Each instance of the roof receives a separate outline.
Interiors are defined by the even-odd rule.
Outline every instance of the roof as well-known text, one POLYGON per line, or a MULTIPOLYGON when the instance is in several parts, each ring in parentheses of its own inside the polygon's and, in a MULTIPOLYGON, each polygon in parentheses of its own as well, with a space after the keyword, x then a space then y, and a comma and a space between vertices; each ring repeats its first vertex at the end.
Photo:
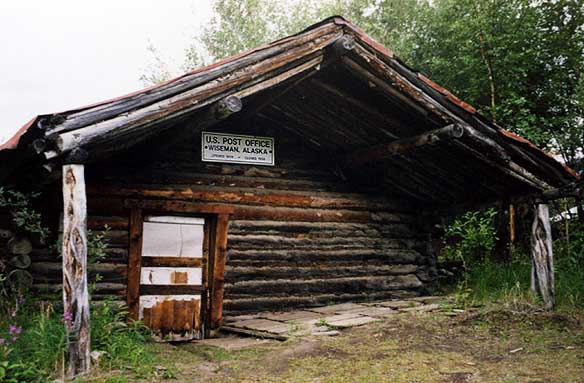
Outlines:
MULTIPOLYGON (((392 185, 410 198, 444 203, 467 198, 469 189, 476 188, 473 199, 482 200, 520 194, 535 193, 564 186, 578 179, 578 175, 526 140, 494 124, 469 105, 422 74, 413 70, 387 49, 344 18, 336 16, 322 21, 297 34, 228 58, 160 84, 124 96, 63 112, 38 116, 27 123, 8 141, 0 147, 0 159, 18 153, 20 164, 55 165, 67 161, 75 150, 82 149, 89 153, 89 161, 98 161, 113 153, 125 150, 152 136, 170 134, 172 127, 186 118, 199 121, 201 129, 218 121, 211 112, 228 96, 242 100, 244 107, 241 118, 252 116, 277 122, 287 129, 344 160, 343 165, 359 174, 366 162, 368 175, 383 176, 385 186, 392 185)), ((11 171, 0 169, 0 178, 11 171)))

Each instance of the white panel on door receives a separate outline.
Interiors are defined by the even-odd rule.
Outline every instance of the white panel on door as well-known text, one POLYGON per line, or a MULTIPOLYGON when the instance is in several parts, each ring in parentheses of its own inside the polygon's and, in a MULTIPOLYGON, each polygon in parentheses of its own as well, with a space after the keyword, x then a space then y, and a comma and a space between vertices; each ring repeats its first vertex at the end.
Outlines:
POLYGON ((202 285, 202 268, 180 267, 141 267, 141 285, 182 285, 186 284, 191 285, 202 285))
POLYGON ((201 258, 203 255, 203 239, 204 233, 203 224, 182 224, 151 222, 144 222, 143 233, 142 256, 145 257, 188 257, 201 258))

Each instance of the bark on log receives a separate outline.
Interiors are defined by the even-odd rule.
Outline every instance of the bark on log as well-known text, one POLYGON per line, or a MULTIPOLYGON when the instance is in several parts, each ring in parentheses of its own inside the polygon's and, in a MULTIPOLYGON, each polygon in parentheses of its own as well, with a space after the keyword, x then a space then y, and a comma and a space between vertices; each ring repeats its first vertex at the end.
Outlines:
POLYGON ((241 265, 264 264, 266 263, 288 265, 297 263, 316 262, 329 262, 334 264, 336 262, 361 262, 382 261, 394 264, 422 264, 426 258, 416 251, 408 249, 373 249, 369 248, 357 249, 342 249, 331 249, 303 250, 299 249, 279 250, 268 249, 256 250, 235 250, 231 249, 228 251, 229 265, 241 265))
POLYGON ((268 295, 275 296, 298 295, 308 295, 316 293, 361 293, 367 291, 381 291, 407 289, 418 288, 422 286, 421 282, 414 273, 406 275, 340 278, 301 280, 297 279, 287 280, 282 279, 269 281, 246 281, 230 284, 225 284, 225 289, 226 295, 231 294, 268 295))
POLYGON ((534 221, 532 227, 532 259, 531 288, 533 292, 541 297, 547 310, 553 310, 555 303, 555 283, 552 244, 552 237, 551 226, 549 218, 549 208, 547 204, 537 203, 534 210, 534 221))
POLYGON ((63 263, 63 296, 65 325, 68 345, 68 352, 66 372, 66 376, 71 379, 79 375, 88 373, 90 368, 90 325, 89 298, 87 282, 87 245, 86 202, 84 172, 84 165, 63 165, 63 199, 64 203, 62 253, 63 263))
POLYGON ((225 276, 225 280, 230 283, 242 281, 261 280, 294 279, 295 278, 301 280, 332 277, 346 277, 392 275, 400 275, 416 273, 418 265, 388 265, 383 263, 369 264, 364 265, 356 262, 351 264, 342 264, 337 265, 328 263, 308 263, 303 265, 291 264, 279 266, 273 266, 268 263, 260 267, 246 266, 228 266, 225 276))

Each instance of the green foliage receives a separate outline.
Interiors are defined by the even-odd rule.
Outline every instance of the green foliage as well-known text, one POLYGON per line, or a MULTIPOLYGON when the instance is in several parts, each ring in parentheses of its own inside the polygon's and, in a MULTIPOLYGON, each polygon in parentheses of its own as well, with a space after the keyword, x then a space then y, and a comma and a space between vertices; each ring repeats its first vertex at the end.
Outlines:
POLYGON ((31 298, 18 297, 12 305, 5 301, 2 305, 3 311, 9 312, 0 321, 0 338, 3 342, 0 346, 0 364, 5 368, 3 373, 0 368, 0 376, 4 373, 4 381, 11 382, 43 382, 49 379, 50 375, 60 367, 65 347, 64 325, 55 313, 52 305, 48 304, 38 305, 34 304, 31 298))
POLYGON ((147 351, 145 344, 150 338, 150 331, 139 321, 127 321, 127 311, 112 301, 105 301, 94 305, 91 315, 92 332, 91 337, 93 350, 105 351, 104 357, 100 362, 101 368, 114 369, 123 369, 130 370, 139 375, 146 376, 154 372, 153 364, 155 360, 153 354, 147 351))
MULTIPOLYGON (((487 243, 492 250, 491 234, 495 235, 488 226, 488 218, 492 213, 481 218, 476 214, 465 214, 466 219, 457 219, 447 231, 451 238, 465 238, 453 245, 447 246, 449 257, 464 261, 466 270, 464 276, 456 285, 455 292, 458 303, 464 306, 497 302, 514 311, 528 311, 539 310, 541 307, 539 298, 530 291, 531 257, 529 253, 515 251, 509 263, 498 263, 487 257, 479 258, 475 255, 483 253, 484 249, 479 243, 487 243), (486 236, 487 240, 482 240, 486 236)), ((584 225, 574 220, 567 220, 557 224, 555 230, 559 235, 553 243, 555 270, 556 301, 558 309, 565 311, 584 309, 584 225)))
POLYGON ((563 292, 557 295, 558 304, 565 306, 584 307, 584 224, 575 219, 561 221, 557 224, 557 229, 559 236, 553 243, 556 273, 556 290, 563 292))
POLYGON ((41 216, 32 206, 31 200, 36 198, 41 194, 37 193, 28 194, 0 187, 0 208, 8 208, 11 212, 13 221, 18 229, 30 234, 37 235, 42 242, 46 241, 49 235, 49 230, 42 225, 41 216))
POLYGON ((87 259, 89 264, 93 264, 101 262, 107 256, 106 251, 108 244, 104 240, 105 234, 103 234, 111 229, 106 225, 102 232, 96 232, 89 230, 87 232, 87 259))
MULTIPOLYGON (((24 382, 45 382, 55 375, 60 375, 66 345, 63 313, 56 313, 52 304, 35 300, 33 297, 24 297, 20 292, 10 291, 4 284, 5 278, 0 273, 0 362, 0 381, 19 383, 24 382)), ((149 333, 140 322, 126 323, 127 312, 111 301, 92 305, 91 314, 91 341, 93 350, 105 351, 100 363, 102 368, 131 370, 138 375, 145 376, 153 373, 154 355, 146 350, 145 345, 149 338, 149 333)), ((38 235, 46 241, 48 230, 43 227, 40 214, 36 213, 30 203, 31 198, 36 198, 39 194, 29 195, 15 191, 0 188, 0 206, 9 208, 15 219, 15 223, 21 230, 38 235)), ((88 254, 88 263, 97 263, 104 259, 107 246, 103 232, 88 232, 87 238, 88 254)))
POLYGON ((465 213, 462 217, 456 218, 451 225, 446 228, 445 235, 446 244, 444 254, 445 260, 457 260, 462 261, 467 268, 473 263, 486 258, 491 254, 495 246, 497 239, 495 229, 493 225, 493 219, 497 212, 493 209, 489 209, 482 211, 473 211, 465 213))

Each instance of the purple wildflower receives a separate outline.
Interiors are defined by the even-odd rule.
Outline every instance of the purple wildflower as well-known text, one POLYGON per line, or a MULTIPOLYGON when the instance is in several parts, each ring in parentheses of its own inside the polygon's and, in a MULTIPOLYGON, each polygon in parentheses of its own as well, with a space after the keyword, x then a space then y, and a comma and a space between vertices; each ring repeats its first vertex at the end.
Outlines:
POLYGON ((22 327, 14 325, 10 325, 9 332, 11 335, 16 334, 20 334, 22 330, 22 327))
POLYGON ((16 318, 17 310, 13 310, 12 312, 11 310, 10 316, 14 318, 15 316, 16 318))
POLYGON ((19 339, 18 338, 17 336, 13 336, 12 339, 13 342, 15 342, 19 339))
POLYGON ((71 312, 69 311, 65 311, 63 315, 63 317, 62 321, 67 323, 71 323, 73 319, 73 316, 71 312))

